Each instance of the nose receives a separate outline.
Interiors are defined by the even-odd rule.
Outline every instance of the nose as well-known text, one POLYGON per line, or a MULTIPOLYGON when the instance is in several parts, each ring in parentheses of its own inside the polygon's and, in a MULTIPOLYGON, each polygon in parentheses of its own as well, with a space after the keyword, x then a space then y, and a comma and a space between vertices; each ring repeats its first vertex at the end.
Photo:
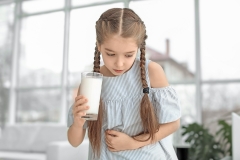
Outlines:
POLYGON ((124 63, 123 59, 122 59, 119 57, 118 57, 115 62, 116 67, 120 68, 121 67, 122 67, 124 63))

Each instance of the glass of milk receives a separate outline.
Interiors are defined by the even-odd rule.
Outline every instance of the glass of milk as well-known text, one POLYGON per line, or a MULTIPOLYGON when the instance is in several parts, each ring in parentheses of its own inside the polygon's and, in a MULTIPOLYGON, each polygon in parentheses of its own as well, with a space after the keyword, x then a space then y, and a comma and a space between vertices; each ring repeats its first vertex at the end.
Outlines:
POLYGON ((99 107, 100 101, 101 90, 102 84, 102 79, 103 75, 100 73, 94 72, 82 72, 81 75, 80 96, 81 95, 85 96, 88 100, 87 104, 86 105, 90 107, 86 112, 86 115, 81 118, 83 118, 87 120, 97 120, 99 107))

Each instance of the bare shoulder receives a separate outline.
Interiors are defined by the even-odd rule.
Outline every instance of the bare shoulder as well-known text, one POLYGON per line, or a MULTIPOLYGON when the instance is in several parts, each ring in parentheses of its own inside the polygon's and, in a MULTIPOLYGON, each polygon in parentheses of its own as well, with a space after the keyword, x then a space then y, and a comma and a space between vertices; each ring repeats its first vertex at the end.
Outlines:
POLYGON ((149 75, 150 83, 152 88, 158 88, 165 87, 169 85, 163 69, 162 68, 158 63, 154 62, 151 61, 148 66, 149 75))

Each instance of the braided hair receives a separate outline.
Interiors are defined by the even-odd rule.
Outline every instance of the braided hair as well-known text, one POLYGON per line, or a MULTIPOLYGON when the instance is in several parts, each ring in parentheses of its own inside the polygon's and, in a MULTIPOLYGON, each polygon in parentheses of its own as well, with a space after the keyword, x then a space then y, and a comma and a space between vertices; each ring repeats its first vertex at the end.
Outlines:
MULTIPOLYGON (((99 158, 100 155, 101 133, 102 122, 103 118, 103 111, 102 102, 100 99, 99 111, 97 121, 88 121, 88 136, 92 147, 94 152, 94 157, 96 154, 99 158)), ((96 72, 100 73, 100 52, 98 51, 97 44, 96 45, 95 49, 94 62, 94 66, 93 71, 96 72)))

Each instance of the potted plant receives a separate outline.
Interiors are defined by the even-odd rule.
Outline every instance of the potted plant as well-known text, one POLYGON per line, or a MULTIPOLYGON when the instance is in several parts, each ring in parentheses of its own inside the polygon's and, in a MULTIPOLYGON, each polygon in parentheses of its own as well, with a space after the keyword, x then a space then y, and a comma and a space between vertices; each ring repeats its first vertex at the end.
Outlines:
POLYGON ((231 126, 223 120, 218 120, 218 124, 220 128, 219 129, 214 135, 209 132, 209 130, 202 125, 195 123, 190 124, 186 126, 183 126, 183 131, 182 135, 184 136, 185 134, 186 138, 185 142, 186 142, 190 144, 188 159, 189 160, 218 160, 224 157, 228 156, 232 156, 232 147, 231 140, 232 142, 231 126))

